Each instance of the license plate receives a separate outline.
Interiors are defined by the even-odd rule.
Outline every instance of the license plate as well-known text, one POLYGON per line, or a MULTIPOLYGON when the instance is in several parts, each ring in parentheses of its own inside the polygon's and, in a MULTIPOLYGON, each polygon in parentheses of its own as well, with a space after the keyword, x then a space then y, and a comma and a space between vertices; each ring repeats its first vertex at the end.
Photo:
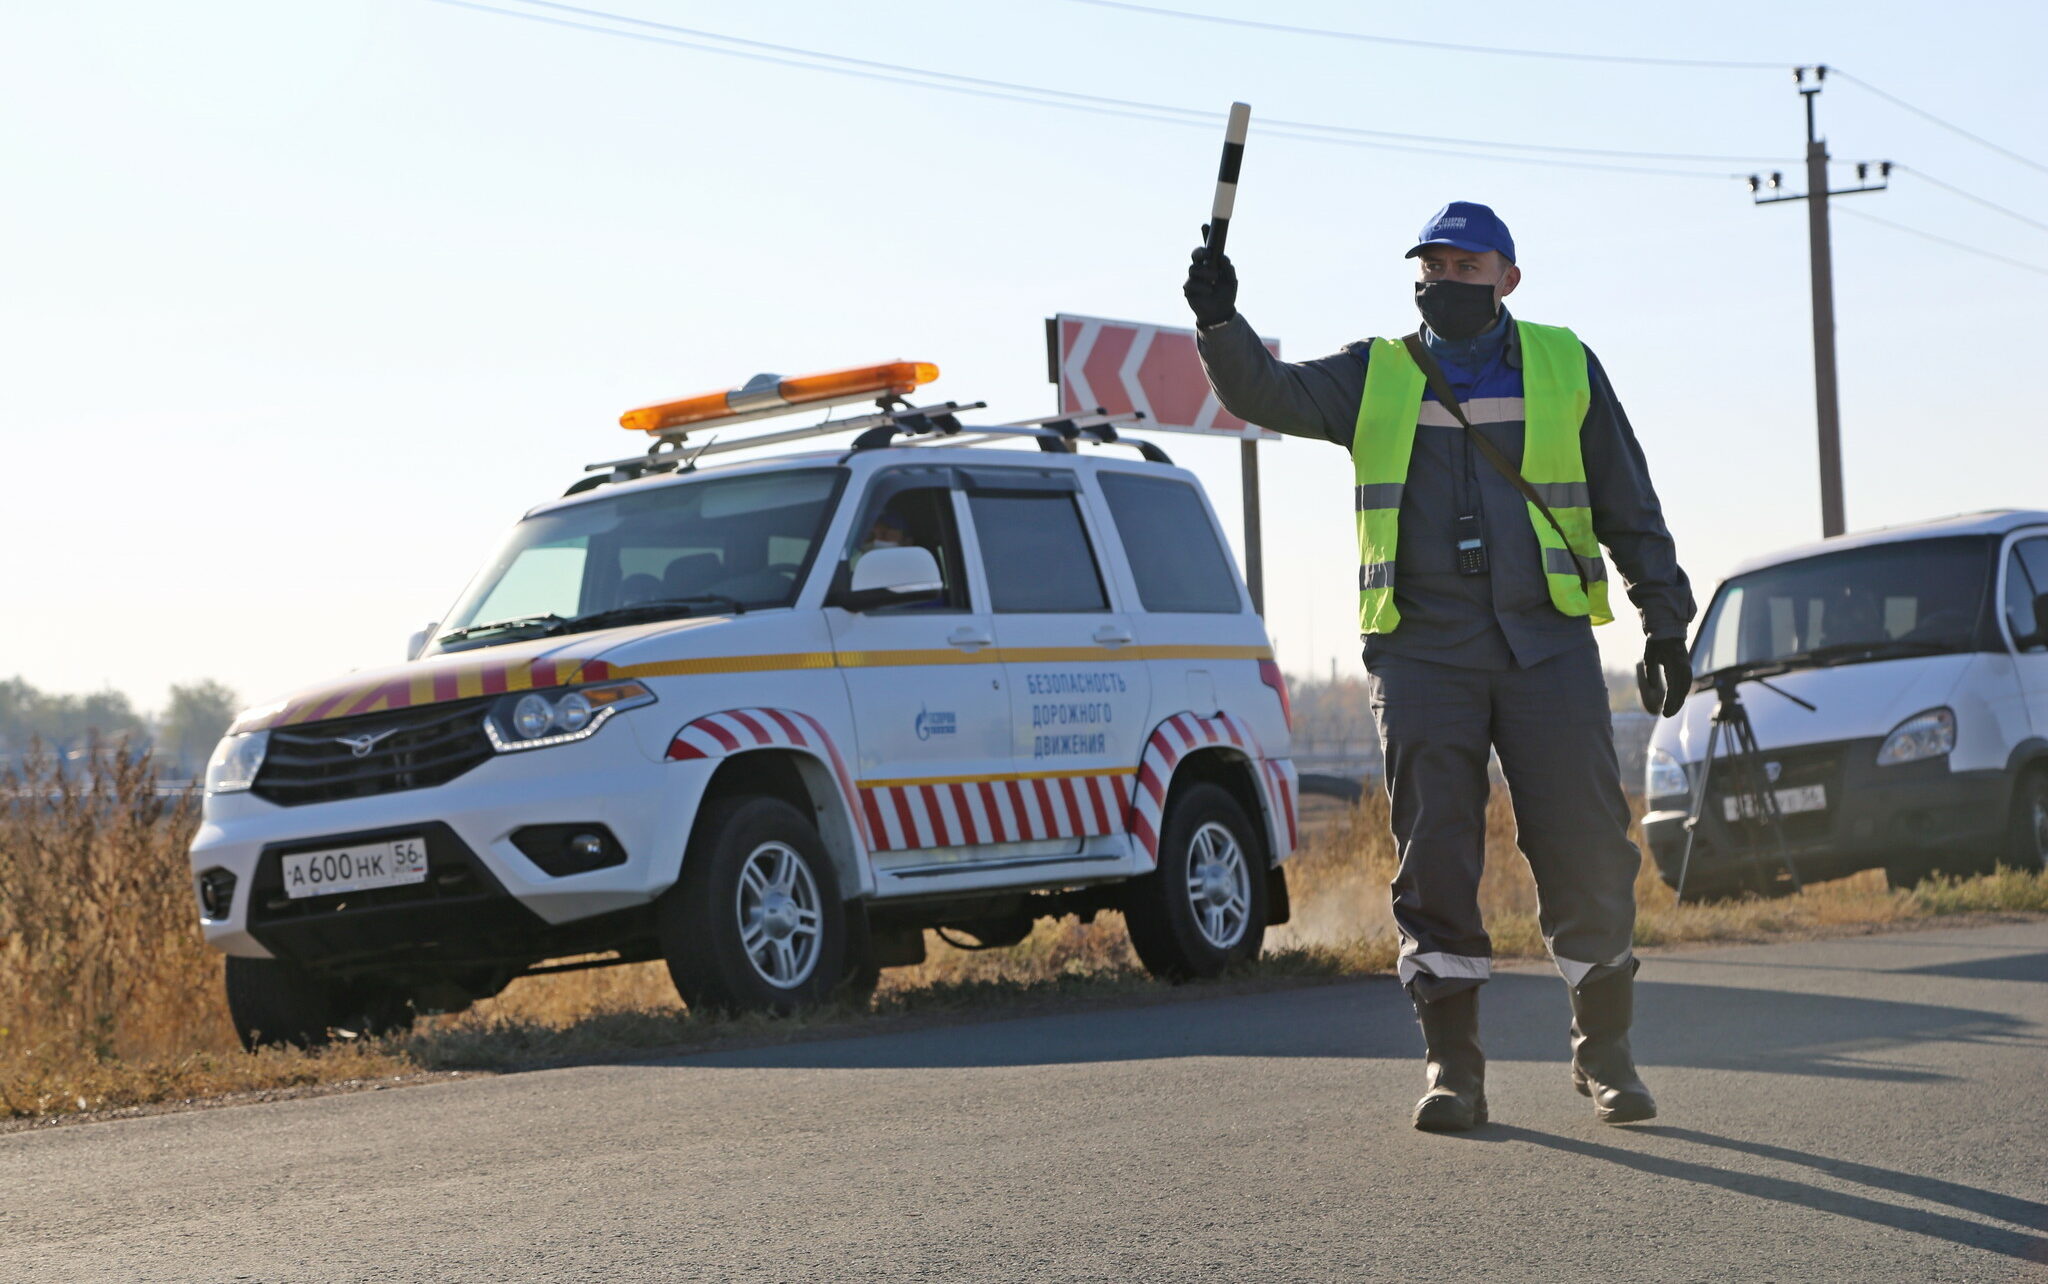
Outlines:
MULTIPOLYGON (((1775 791, 1773 796, 1779 815, 1788 815, 1825 810, 1827 805, 1824 785, 1812 785, 1775 791)), ((1740 818, 1755 819, 1761 816, 1754 797, 1724 797, 1723 804, 1725 819, 1731 823, 1740 818)))
POLYGON ((428 874, 427 849, 422 838, 403 838, 395 840, 325 851, 284 855, 281 862, 286 893, 291 899, 421 883, 428 874))

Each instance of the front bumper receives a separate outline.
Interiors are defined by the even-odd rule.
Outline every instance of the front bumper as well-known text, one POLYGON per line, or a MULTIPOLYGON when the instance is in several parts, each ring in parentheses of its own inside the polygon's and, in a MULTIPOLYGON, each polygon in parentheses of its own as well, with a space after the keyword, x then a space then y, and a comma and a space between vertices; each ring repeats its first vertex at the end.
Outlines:
MULTIPOLYGON (((1943 856, 1978 856, 1997 851, 2005 836, 2011 779, 2001 770, 1952 771, 1946 758, 1886 767, 1876 765, 1879 738, 1765 751, 1764 759, 1781 765, 1774 791, 1819 784, 1826 789, 1826 810, 1785 816, 1782 824, 1787 850, 1803 879, 1833 877, 1866 868, 1943 856)), ((1730 774, 1718 759, 1687 882, 1700 888, 1740 878, 1754 868, 1749 853, 1757 849, 1768 867, 1775 855, 1765 834, 1759 850, 1756 839, 1726 823, 1720 785, 1730 774)), ((1688 798, 1653 798, 1642 827, 1665 881, 1676 882, 1685 847, 1688 798)), ((1698 763, 1687 766, 1696 781, 1698 763)))
POLYGON ((189 855, 195 876, 217 867, 235 876, 234 892, 225 916, 201 921, 208 942, 228 953, 260 958, 282 952, 305 962, 404 953, 408 945, 448 936, 466 919, 492 922, 496 935, 508 938, 646 906, 677 879, 692 817, 715 763, 664 763, 649 758, 627 727, 613 726, 580 743, 496 756, 446 784, 367 797, 283 807, 245 793, 211 797, 189 855), (294 905, 319 907, 320 914, 267 902, 284 899, 278 871, 282 854, 348 846, 381 837, 421 836, 428 840, 431 896, 412 899, 388 895, 401 889, 310 898, 294 905), (626 853, 625 863, 580 874, 550 877, 511 841, 524 826, 594 823, 606 826, 626 853), (281 924, 332 915, 322 930, 281 924), (442 874, 464 876, 443 884, 442 874))

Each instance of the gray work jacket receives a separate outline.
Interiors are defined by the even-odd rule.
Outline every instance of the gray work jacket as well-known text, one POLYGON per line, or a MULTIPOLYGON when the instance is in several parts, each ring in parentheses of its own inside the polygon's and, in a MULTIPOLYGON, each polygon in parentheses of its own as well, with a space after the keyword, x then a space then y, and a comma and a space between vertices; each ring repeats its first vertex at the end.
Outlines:
MULTIPOLYGON (((1401 508, 1395 584, 1399 628, 1365 638, 1367 659, 1381 652, 1474 668, 1530 667, 1573 648, 1593 645, 1590 621, 1564 615, 1552 604, 1527 506, 1520 493, 1463 440, 1464 429, 1433 403, 1433 393, 1418 430, 1401 508), (1488 551, 1489 571, 1477 577, 1457 574, 1454 554, 1459 515, 1477 510, 1488 551)), ((1696 609, 1689 583, 1679 564, 1639 444, 1597 358, 1587 350, 1592 402, 1580 432, 1595 531, 1621 574, 1649 638, 1683 637, 1696 609)), ((1300 364, 1276 360, 1240 314, 1197 335, 1204 368, 1224 407, 1244 420, 1289 435, 1329 441, 1349 451, 1365 383, 1368 349, 1360 342, 1328 357, 1300 364)), ((1489 414, 1487 389, 1447 360, 1446 371, 1477 430, 1519 466, 1525 425, 1514 410, 1489 414)), ((1511 320, 1507 320, 1505 358, 1519 383, 1520 352, 1511 320)))

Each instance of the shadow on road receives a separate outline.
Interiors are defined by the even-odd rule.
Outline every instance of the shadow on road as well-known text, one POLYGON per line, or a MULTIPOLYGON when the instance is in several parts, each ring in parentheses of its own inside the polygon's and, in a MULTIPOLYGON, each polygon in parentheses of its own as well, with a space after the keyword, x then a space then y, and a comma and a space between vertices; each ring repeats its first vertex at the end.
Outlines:
MULTIPOLYGON (((1390 978, 1304 989, 961 1025, 866 1037, 688 1054, 671 1059, 676 1064, 792 1068, 950 1068, 1045 1065, 1185 1057, 1419 1058, 1420 1038, 1406 995, 1390 978)), ((1926 1004, 1703 985, 1646 982, 1639 987, 1637 1049, 1645 1065, 1723 1069, 1915 1083, 1953 1078, 1941 1070, 1864 1058, 1925 1043, 1952 1044, 2034 1037, 2031 1025, 1999 1013, 1926 1004)), ((1499 975, 1483 992, 1482 1021, 1489 1058, 1504 1061, 1563 1062, 1567 1056, 1568 1005, 1562 981, 1533 972, 1499 975)))
MULTIPOLYGON (((1510 1125, 1493 1125, 1472 1136, 1490 1141, 1525 1144, 1611 1163, 1650 1175, 1713 1187, 1745 1197, 1793 1205, 1979 1249, 2032 1263, 2048 1263, 2048 1238, 1787 1179, 1722 1168, 1696 1160, 1540 1132, 1510 1125)), ((1721 1149, 1810 1168, 1844 1180, 1920 1200, 1936 1202, 2031 1228, 2048 1223, 2048 1206, 1968 1186, 1757 1143, 1744 1142, 1684 1128, 1647 1126, 1630 1129, 1626 1136, 1721 1149)))
POLYGON ((2048 951, 2023 954, 2013 954, 1924 966, 1902 970, 1905 974, 1941 976, 1969 979, 2048 983, 2048 951))

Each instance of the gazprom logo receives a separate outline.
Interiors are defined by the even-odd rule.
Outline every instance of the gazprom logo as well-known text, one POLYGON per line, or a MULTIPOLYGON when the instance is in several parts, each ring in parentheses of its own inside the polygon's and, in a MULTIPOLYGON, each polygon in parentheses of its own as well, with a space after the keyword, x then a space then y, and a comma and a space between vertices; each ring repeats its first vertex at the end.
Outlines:
POLYGON ((956 714, 950 711, 931 711, 922 706, 914 721, 914 731, 919 741, 925 741, 934 736, 943 735, 949 736, 955 734, 957 729, 956 714))

